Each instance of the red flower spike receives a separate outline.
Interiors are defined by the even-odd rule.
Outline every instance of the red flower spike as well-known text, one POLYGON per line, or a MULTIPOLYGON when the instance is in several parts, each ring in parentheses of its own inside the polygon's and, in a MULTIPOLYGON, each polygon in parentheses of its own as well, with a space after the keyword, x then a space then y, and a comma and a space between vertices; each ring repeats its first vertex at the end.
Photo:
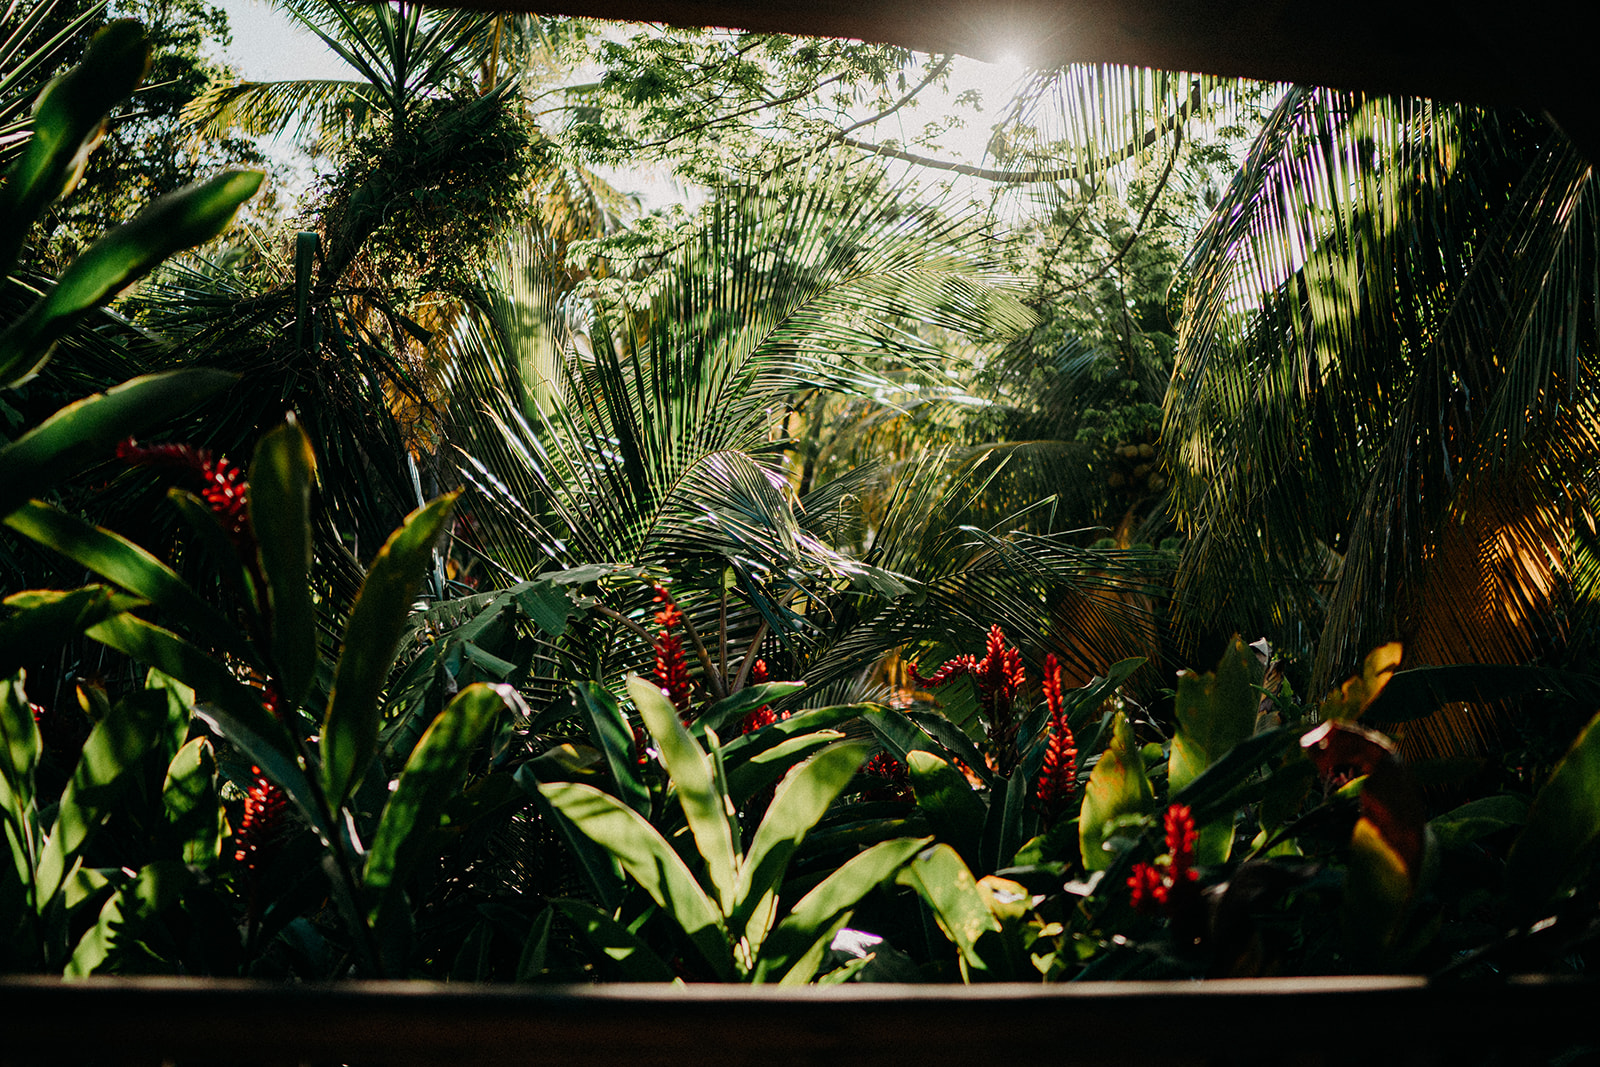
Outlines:
POLYGON ((1075 788, 1077 769, 1075 740, 1062 709, 1059 665, 1053 652, 1046 658, 1044 687, 1047 705, 1051 713, 1049 736, 1036 787, 1036 808, 1049 820, 1056 818, 1075 788))
POLYGON ((648 744, 645 729, 637 724, 633 729, 633 740, 636 765, 642 767, 647 765, 649 761, 647 748, 648 744))
POLYGON ((664 606, 654 617, 661 630, 654 643, 655 649, 654 676, 657 684, 687 724, 693 704, 692 682, 681 640, 673 631, 682 621, 681 613, 664 587, 657 585, 655 589, 655 602, 664 606))
POLYGON ((863 775, 882 780, 883 785, 866 789, 863 795, 868 801, 895 801, 910 799, 910 790, 907 769, 899 760, 885 752, 879 752, 860 769, 863 775))
MULTIPOLYGON (((764 704, 745 717, 740 724, 740 735, 749 733, 789 717, 786 711, 781 717, 768 705, 764 704)), ((750 684, 761 684, 769 680, 769 669, 764 659, 757 659, 752 665, 750 676, 750 684)))
POLYGON ((1141 862, 1135 864, 1127 881, 1130 892, 1130 904, 1137 911, 1148 914, 1155 911, 1167 901, 1167 889, 1160 869, 1151 864, 1141 862))
POLYGON ((249 527, 248 500, 248 484, 244 472, 225 458, 219 458, 213 463, 207 463, 204 474, 205 482, 200 495, 219 519, 224 529, 236 544, 244 543, 249 527))
POLYGON ((210 451, 185 444, 142 446, 130 437, 117 444, 116 456, 133 466, 144 466, 186 473, 199 485, 199 494, 217 517, 230 538, 242 552, 250 543, 248 512, 248 483, 244 471, 225 458, 214 457, 210 451))
POLYGON ((779 720, 778 716, 769 705, 763 705, 743 718, 740 725, 740 735, 746 734, 773 724, 779 720))
POLYGON ((925 677, 920 674, 914 662, 909 665, 912 678, 919 685, 929 688, 938 688, 953 678, 977 672, 978 661, 971 654, 964 654, 948 660, 938 668, 933 676, 925 677))
POLYGON ((1190 808, 1185 805, 1173 805, 1167 809, 1164 818, 1164 825, 1170 859, 1169 868, 1173 881, 1195 881, 1198 877, 1198 872, 1194 870, 1195 850, 1198 838, 1198 832, 1190 808))
POLYGON ((1137 863, 1128 881, 1131 894, 1130 901, 1137 910, 1149 912, 1158 905, 1171 918, 1181 918, 1185 911, 1185 904, 1198 901, 1194 884, 1198 879, 1198 872, 1194 866, 1194 854, 1198 833, 1190 808, 1184 805, 1172 805, 1162 817, 1169 852, 1154 864, 1137 863))
POLYGON ((1062 708, 1061 673, 1058 659, 1054 653, 1049 653, 1046 657, 1042 687, 1052 722, 1061 716, 1062 708))
POLYGON ((917 684, 935 688, 960 675, 972 675, 982 714, 988 728, 989 740, 1004 771, 1015 761, 1014 747, 1017 724, 1014 720, 1014 702, 1026 679, 1019 649, 1007 647, 1003 630, 996 624, 988 630, 984 659, 977 660, 969 654, 955 657, 945 662, 932 677, 924 677, 911 663, 911 676, 917 684))
POLYGON ((236 844, 235 861, 244 865, 252 873, 259 871, 275 851, 283 828, 283 820, 288 798, 284 791, 265 777, 259 767, 251 767, 255 782, 246 795, 243 816, 235 836, 236 844))

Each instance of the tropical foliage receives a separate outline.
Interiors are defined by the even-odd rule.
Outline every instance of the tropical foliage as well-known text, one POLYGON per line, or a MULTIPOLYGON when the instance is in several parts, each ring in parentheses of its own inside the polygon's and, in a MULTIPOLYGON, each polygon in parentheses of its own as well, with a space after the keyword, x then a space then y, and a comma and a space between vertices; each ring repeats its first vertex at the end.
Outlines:
MULTIPOLYGON (((1108 68, 1039 72, 994 126, 982 165, 942 160, 948 122, 890 137, 957 62, 862 45, 586 25, 394 4, 284 3, 352 72, 348 81, 194 84, 196 56, 160 105, 210 142, 100 142, 167 33, 66 5, 9 10, 0 67, 0 400, 4 594, 0 623, 0 966, 5 971, 544 981, 1051 981, 1399 970, 1467 975, 1588 965, 1600 822, 1590 498, 1595 220, 1586 161, 1537 119, 1458 106, 1108 68), (237 132, 295 136, 324 170, 294 217, 274 219, 259 170, 224 170, 177 189, 147 175, 226 161, 237 132), (702 185, 694 205, 645 215, 595 169, 633 155, 702 185), (976 182, 936 187, 889 164, 976 182)), ((215 19, 191 5, 178 30, 215 19)))

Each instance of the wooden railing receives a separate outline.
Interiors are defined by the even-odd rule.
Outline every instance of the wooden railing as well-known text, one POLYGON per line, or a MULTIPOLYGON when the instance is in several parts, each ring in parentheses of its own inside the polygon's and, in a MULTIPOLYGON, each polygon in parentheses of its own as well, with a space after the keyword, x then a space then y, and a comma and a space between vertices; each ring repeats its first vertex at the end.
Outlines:
POLYGON ((1447 985, 1405 977, 971 987, 856 985, 801 989, 717 986, 470 987, 419 983, 306 985, 195 979, 0 980, 0 1064, 471 1065, 693 1064, 714 1067, 741 1064, 973 1065, 1324 1064, 1351 1067, 1542 1063, 1587 1046, 1600 1047, 1600 984, 1575 980, 1512 980, 1499 984, 1447 985))

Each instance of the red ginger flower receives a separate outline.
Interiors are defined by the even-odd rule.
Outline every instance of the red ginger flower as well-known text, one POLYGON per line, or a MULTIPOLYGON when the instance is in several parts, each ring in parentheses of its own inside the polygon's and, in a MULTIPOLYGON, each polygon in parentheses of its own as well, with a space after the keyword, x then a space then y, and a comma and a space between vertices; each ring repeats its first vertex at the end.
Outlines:
POLYGON ((235 836, 236 846, 235 861, 244 864, 251 873, 257 872, 276 849, 283 827, 283 818, 288 799, 285 791, 265 777, 259 767, 252 766, 255 782, 246 795, 242 820, 235 836))
POLYGON ((1019 725, 1014 716, 1014 702, 1026 679, 1019 649, 1007 647, 1003 631, 999 625, 993 625, 988 632, 984 659, 977 660, 969 654, 955 657, 945 662, 932 677, 923 677, 913 662, 910 667, 912 677, 919 684, 935 688, 954 678, 965 674, 973 677, 980 707, 988 729, 989 740, 1004 771, 1015 762, 1015 737, 1019 725))
POLYGON ((1163 817, 1168 853, 1154 864, 1136 863, 1127 882, 1130 889, 1130 901, 1136 909, 1147 913, 1160 908, 1170 915, 1176 910, 1177 901, 1173 898, 1189 891, 1188 887, 1198 880, 1194 852, 1199 835, 1190 809, 1187 805, 1171 805, 1163 817))
POLYGON ((655 651, 654 676, 657 684, 686 723, 690 719, 693 702, 692 682, 681 640, 673 631, 684 621, 681 613, 664 587, 657 584, 655 588, 655 602, 665 606, 655 614, 655 620, 662 630, 654 642, 655 651))
POLYGON ((1050 715, 1049 736, 1036 788, 1036 806, 1047 819, 1056 818, 1075 788, 1077 769, 1075 740, 1063 710, 1059 662, 1052 652, 1046 658, 1043 688, 1050 715))
MULTIPOLYGON (((770 706, 764 704, 748 715, 740 722, 740 734, 746 734, 790 717, 790 712, 777 713, 770 706)), ((750 677, 751 684, 759 684, 768 681, 770 676, 768 665, 764 659, 757 659, 752 666, 750 677)))
POLYGON ((1198 876, 1194 869, 1195 849, 1198 839, 1198 831, 1190 808, 1186 805, 1171 805, 1164 814, 1164 826, 1173 880, 1195 880, 1198 876))
POLYGON ((131 437, 119 443, 116 452, 117 457, 134 466, 145 466, 188 473, 198 482, 200 495, 217 517, 229 537, 241 550, 250 543, 248 512, 248 483, 244 472, 224 457, 214 457, 210 451, 183 444, 141 446, 131 437))
POLYGON ((1127 881, 1130 891, 1130 903, 1135 910, 1145 913, 1152 912, 1167 902, 1167 888, 1162 871, 1152 864, 1140 862, 1135 864, 1127 881))
POLYGON ((889 801, 909 799, 910 791, 907 768, 899 760, 885 752, 879 752, 860 769, 863 775, 882 780, 883 785, 866 789, 864 793, 865 799, 875 801, 889 801))

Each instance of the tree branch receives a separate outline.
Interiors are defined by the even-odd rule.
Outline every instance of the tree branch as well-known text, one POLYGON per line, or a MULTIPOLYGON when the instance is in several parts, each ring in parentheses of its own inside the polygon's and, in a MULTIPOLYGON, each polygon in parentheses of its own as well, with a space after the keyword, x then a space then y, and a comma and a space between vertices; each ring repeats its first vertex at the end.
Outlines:
POLYGON ((648 142, 642 142, 634 147, 641 149, 663 147, 691 133, 722 123, 730 121, 802 98, 844 78, 845 74, 841 72, 813 86, 809 86, 783 97, 772 99, 726 115, 718 116, 693 124, 662 139, 648 142))
MULTIPOLYGON (((831 138, 842 144, 869 153, 902 160, 921 166, 991 181, 1018 184, 1077 180, 1089 173, 1078 165, 1020 171, 989 168, 943 160, 895 148, 854 139, 842 132, 831 138)), ((1131 158, 1150 147, 1188 118, 1201 102, 1200 86, 1196 82, 1188 99, 1170 119, 1150 129, 1142 136, 1111 155, 1100 163, 1100 167, 1111 166, 1131 158)))

